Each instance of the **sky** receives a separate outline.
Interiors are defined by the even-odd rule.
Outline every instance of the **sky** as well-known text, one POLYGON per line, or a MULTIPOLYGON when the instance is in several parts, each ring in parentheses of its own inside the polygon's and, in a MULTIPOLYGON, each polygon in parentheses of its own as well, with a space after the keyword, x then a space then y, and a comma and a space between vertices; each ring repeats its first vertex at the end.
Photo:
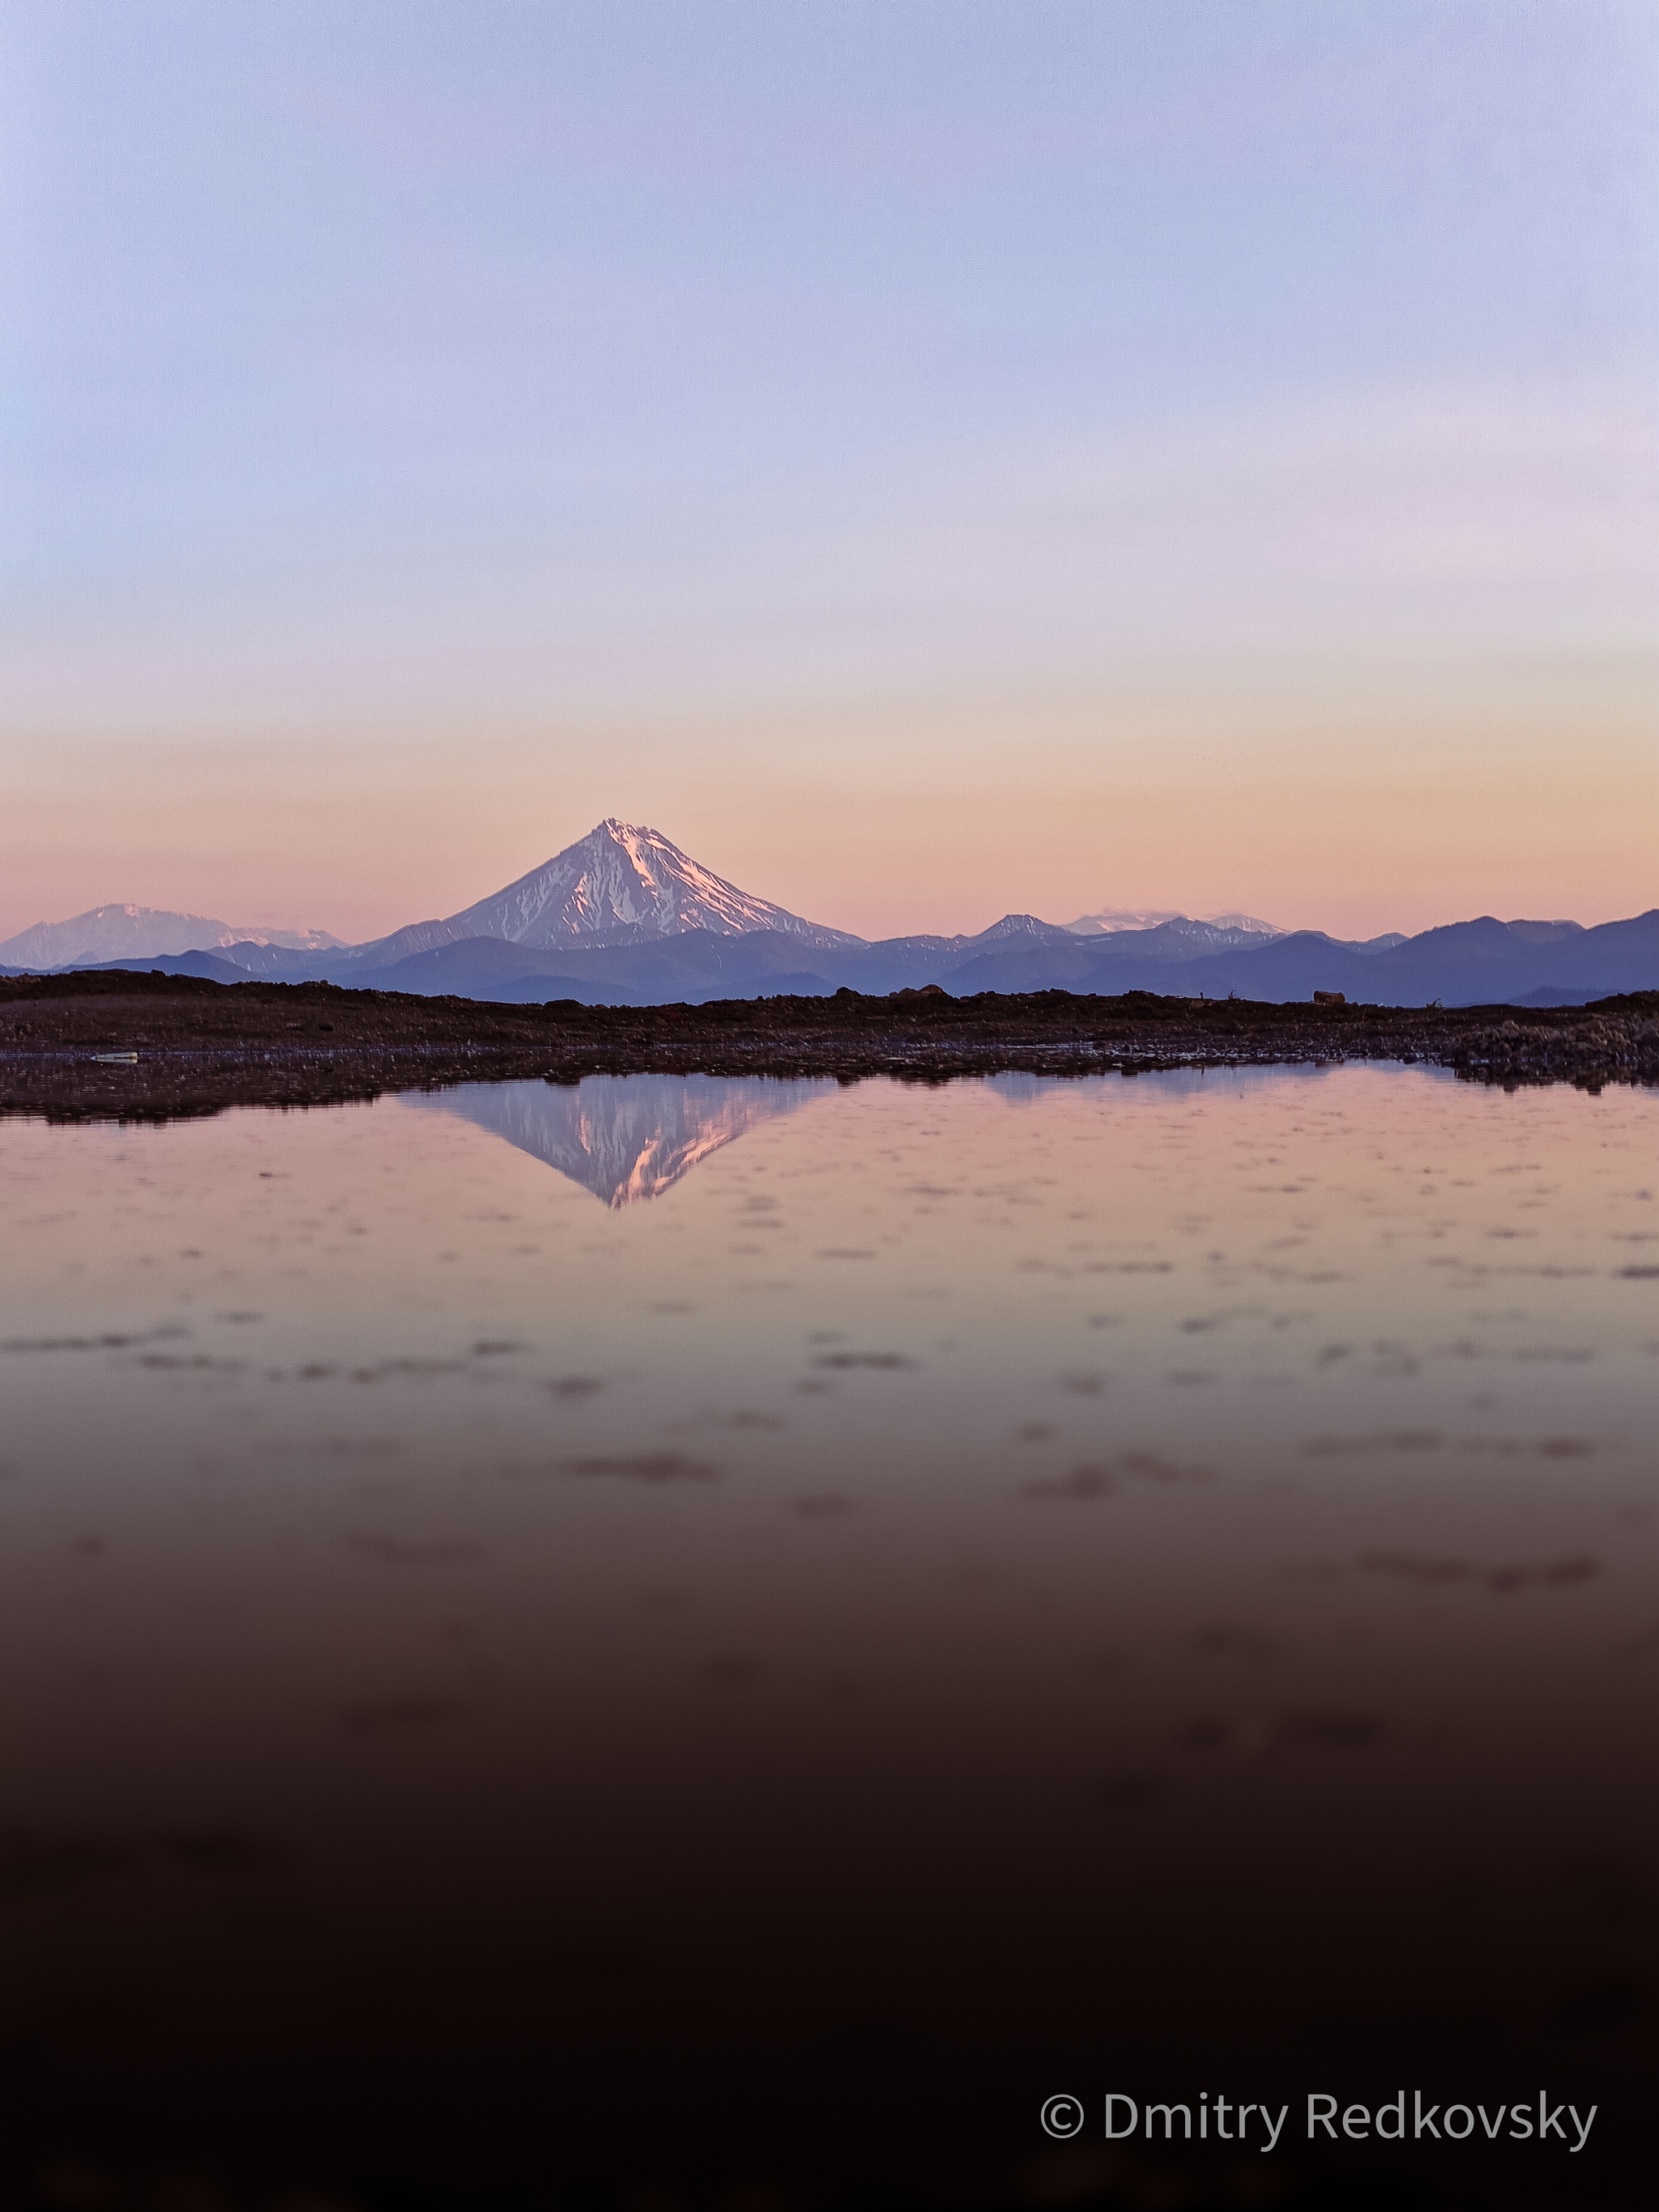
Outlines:
POLYGON ((361 939, 482 897, 613 815, 653 825, 744 889, 865 935, 981 927, 1007 910, 1063 921, 1103 906, 1233 909, 1349 936, 1492 913, 1605 920, 1659 904, 1659 9, 1634 0, 10 0, 0 35, 0 935, 115 899, 361 939))

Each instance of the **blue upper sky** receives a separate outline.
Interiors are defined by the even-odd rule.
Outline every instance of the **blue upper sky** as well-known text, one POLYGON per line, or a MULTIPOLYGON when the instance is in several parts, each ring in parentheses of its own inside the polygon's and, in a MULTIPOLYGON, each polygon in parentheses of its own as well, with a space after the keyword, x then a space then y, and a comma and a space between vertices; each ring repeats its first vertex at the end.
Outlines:
MULTIPOLYGON (((429 669, 504 650, 517 676, 604 689, 607 651, 633 647, 618 686, 691 679, 704 691, 834 662, 855 675, 994 653, 1018 669, 1140 641, 1269 638, 1296 613, 1233 566, 1241 535, 1302 575, 1299 533, 1328 534, 1330 494, 1402 541, 1379 561, 1345 543, 1311 609, 1315 633, 1507 632, 1516 580, 1498 546, 1478 549, 1451 608, 1425 603, 1410 543, 1449 470, 1507 499, 1504 528, 1593 530, 1641 422, 1659 354, 1654 148, 1659 15, 1648 6, 1565 4, 939 5, 163 5, 124 4, 14 9, 7 37, 8 590, 14 616, 90 648, 137 621, 189 652, 257 669, 277 626, 354 690, 402 651, 429 669), (1127 610, 1078 582, 1103 560, 1127 569, 1127 610), (1228 540, 1168 574, 1183 514, 1190 538, 1228 540)), ((1543 547, 1559 629, 1628 631, 1633 606, 1565 605, 1543 547)), ((1422 583, 1444 589, 1444 558, 1426 549, 1422 583)))

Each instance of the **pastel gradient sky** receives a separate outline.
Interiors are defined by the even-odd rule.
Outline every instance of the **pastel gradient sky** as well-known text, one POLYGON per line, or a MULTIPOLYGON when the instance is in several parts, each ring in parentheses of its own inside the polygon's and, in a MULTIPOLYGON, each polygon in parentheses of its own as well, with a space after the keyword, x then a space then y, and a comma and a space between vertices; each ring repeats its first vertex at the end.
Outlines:
POLYGON ((865 934, 981 927, 1010 908, 1060 921, 1107 903, 1248 911, 1351 934, 1490 912, 1608 919, 1659 902, 1659 14, 1650 0, 848 0, 446 1, 13 0, 0 25, 0 935, 112 898, 362 937, 481 896, 613 814, 650 823, 751 890, 865 934))

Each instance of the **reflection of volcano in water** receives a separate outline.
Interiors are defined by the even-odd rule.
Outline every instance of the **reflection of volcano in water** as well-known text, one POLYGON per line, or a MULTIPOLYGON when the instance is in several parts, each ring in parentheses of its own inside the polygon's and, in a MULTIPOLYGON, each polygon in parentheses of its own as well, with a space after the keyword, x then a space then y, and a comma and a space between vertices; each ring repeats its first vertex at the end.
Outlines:
POLYGON ((465 1118, 538 1158, 617 1207, 658 1196, 705 1158, 764 1121, 785 1114, 812 1095, 834 1087, 830 1082, 641 1074, 623 1077, 592 1076, 574 1085, 556 1085, 538 1079, 461 1086, 436 1094, 405 1094, 402 1103, 465 1118))

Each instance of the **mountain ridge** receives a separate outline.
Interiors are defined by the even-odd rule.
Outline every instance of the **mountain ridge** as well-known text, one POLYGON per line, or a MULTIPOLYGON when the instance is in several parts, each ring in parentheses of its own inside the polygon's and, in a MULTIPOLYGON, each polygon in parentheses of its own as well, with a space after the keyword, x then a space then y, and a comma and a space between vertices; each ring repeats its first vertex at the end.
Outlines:
POLYGON ((1242 913, 1204 918, 1103 908, 1069 926, 1011 912, 976 933, 915 933, 875 942, 809 921, 714 873, 657 830, 611 817, 513 883, 458 911, 351 945, 320 932, 259 931, 238 937, 219 921, 136 907, 95 908, 66 924, 39 925, 0 945, 7 971, 165 963, 167 971, 228 980, 328 981, 380 989, 516 1002, 563 998, 623 1005, 854 990, 874 995, 935 982, 953 995, 1060 988, 1101 996, 1146 988, 1165 995, 1238 996, 1282 1002, 1327 989, 1374 1004, 1565 1002, 1659 986, 1659 910, 1589 928, 1569 920, 1474 918, 1419 933, 1346 941, 1317 931, 1282 932, 1242 913), (145 927, 162 941, 140 951, 145 927))
POLYGON ((250 943, 303 951, 343 951, 345 942, 327 931, 272 929, 256 925, 230 925, 215 918, 112 901, 58 923, 36 923, 0 944, 0 958, 26 967, 52 968, 122 957, 142 957, 250 943))
POLYGON ((1234 910, 1192 918, 1176 910, 1103 908, 1079 917, 1063 926, 1072 933, 1086 936, 1138 932, 1172 921, 1196 921, 1223 928, 1272 936, 1288 933, 1277 925, 1234 910))
MULTIPOLYGON (((563 1000, 628 1006, 779 996, 823 996, 842 988, 875 997, 934 982, 953 997, 1055 989, 1114 998, 1138 989, 1168 997, 1291 1003, 1321 991, 1340 992, 1355 1003, 1401 1006, 1575 1003, 1659 987, 1659 907, 1648 913, 1537 944, 1493 916, 1443 927, 1379 953, 1311 931, 1194 957, 1170 927, 1091 941, 1043 924, 1041 935, 983 933, 978 939, 896 939, 816 951, 778 930, 721 934, 699 929, 643 944, 545 950, 488 939, 458 940, 375 969, 272 951, 261 957, 330 969, 330 980, 360 988, 521 1004, 563 1000)), ((193 951, 155 963, 166 971, 230 981, 254 980, 254 970, 219 952, 193 951)))

